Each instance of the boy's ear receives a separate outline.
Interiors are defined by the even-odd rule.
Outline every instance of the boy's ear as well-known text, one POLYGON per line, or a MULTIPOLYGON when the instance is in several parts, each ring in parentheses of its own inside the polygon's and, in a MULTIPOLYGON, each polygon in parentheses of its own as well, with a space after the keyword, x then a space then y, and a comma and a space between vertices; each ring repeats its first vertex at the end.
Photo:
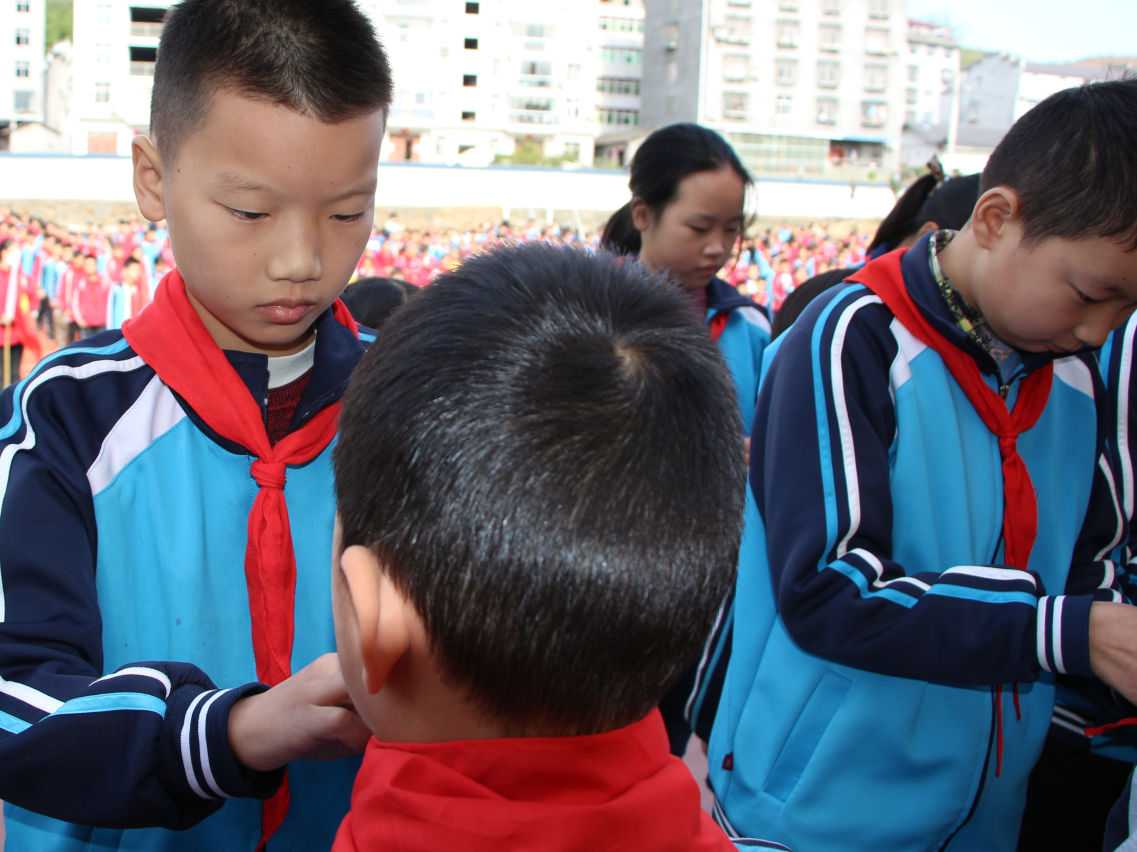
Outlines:
POLYGON ((165 218, 165 207, 163 177, 164 169, 160 154, 147 137, 138 135, 132 141, 133 182, 137 203, 142 214, 147 220, 155 222, 165 218))
POLYGON ((1005 234, 1005 227, 1012 220, 1018 218, 1019 202, 1015 191, 1009 187, 997 186, 985 191, 977 202, 970 221, 976 241, 983 249, 990 249, 1000 236, 1005 234))
POLYGON ((340 559, 340 566, 347 586, 351 605, 358 627, 364 684, 370 694, 376 694, 382 689, 395 665, 410 650, 412 607, 400 590, 393 583, 374 553, 364 546, 354 545, 344 550, 340 559))

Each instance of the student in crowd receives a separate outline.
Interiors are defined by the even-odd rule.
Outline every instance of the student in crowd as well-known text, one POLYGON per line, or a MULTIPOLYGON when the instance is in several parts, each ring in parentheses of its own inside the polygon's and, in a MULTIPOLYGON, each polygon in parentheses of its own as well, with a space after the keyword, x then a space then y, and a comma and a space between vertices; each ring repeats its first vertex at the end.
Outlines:
POLYGON ((334 650, 328 570, 334 520, 331 450, 341 395, 364 348, 357 326, 338 299, 367 241, 373 214, 376 171, 391 88, 389 66, 370 23, 351 0, 184 0, 166 13, 152 95, 152 139, 134 139, 134 185, 139 208, 150 221, 167 220, 179 260, 147 309, 123 325, 47 357, 28 381, 0 398, 0 590, 0 787, 9 849, 189 850, 327 849, 346 810, 358 759, 326 761, 360 751, 369 733, 351 709, 334 650))
POLYGON ((6 387, 20 379, 20 365, 25 346, 34 350, 38 361, 39 345, 35 330, 35 322, 30 315, 30 300, 34 294, 30 281, 22 266, 19 246, 10 238, 0 240, 0 344, 3 362, 0 375, 0 387, 6 387))
POLYGON ((375 277, 357 279, 343 292, 342 300, 358 323, 366 327, 377 330, 392 313, 420 291, 418 287, 404 281, 375 277))
MULTIPOLYGON (((979 174, 949 179, 945 178, 937 159, 928 164, 931 170, 911 185, 878 228, 868 249, 870 258, 875 258, 895 249, 911 247, 927 233, 943 229, 958 230, 966 224, 978 199, 980 178, 979 174)), ((795 288, 784 300, 774 318, 772 335, 775 339, 792 324, 812 300, 825 291, 851 276, 854 270, 849 268, 839 268, 816 275, 795 288)))
POLYGON ((1017 121, 986 164, 978 203, 964 230, 932 232, 906 252, 891 252, 860 269, 848 283, 822 296, 771 346, 753 434, 750 478, 760 533, 744 541, 736 593, 733 651, 710 743, 709 765, 723 825, 813 851, 1015 850, 1029 775, 1050 727, 1057 675, 1094 676, 1131 700, 1137 697, 1137 610, 1125 603, 1113 556, 1124 532, 1106 440, 1111 419, 1094 352, 1137 306, 1137 187, 1130 178, 1137 155, 1137 80, 1095 84, 1052 95, 1017 121))
POLYGON ((607 258, 539 245, 504 248, 472 259, 409 302, 364 358, 347 393, 335 457, 339 528, 332 568, 338 648, 353 703, 373 733, 334 852, 380 849, 494 852, 601 848, 677 852, 734 848, 699 805, 698 787, 683 763, 673 755, 655 703, 698 652, 735 574, 745 484, 743 447, 734 388, 719 355, 681 296, 638 264, 613 265, 607 258))
MULTIPOLYGON (((634 255, 647 268, 666 272, 686 294, 696 315, 707 323, 710 337, 717 342, 734 378, 744 434, 748 438, 753 417, 763 352, 770 340, 770 325, 764 311, 716 275, 733 251, 743 229, 745 192, 752 180, 729 144, 715 131, 693 124, 674 124, 655 131, 639 147, 631 165, 630 188, 634 198, 612 216, 604 228, 601 245, 617 254, 634 255)), ((665 700, 663 709, 674 752, 682 754, 691 735, 690 720, 699 718, 701 685, 685 678, 665 700)))
POLYGON ((71 340, 85 339, 104 330, 107 317, 107 303, 111 285, 106 276, 98 270, 98 259, 92 255, 84 255, 81 261, 81 268, 70 283, 68 290, 68 312, 71 328, 71 340))

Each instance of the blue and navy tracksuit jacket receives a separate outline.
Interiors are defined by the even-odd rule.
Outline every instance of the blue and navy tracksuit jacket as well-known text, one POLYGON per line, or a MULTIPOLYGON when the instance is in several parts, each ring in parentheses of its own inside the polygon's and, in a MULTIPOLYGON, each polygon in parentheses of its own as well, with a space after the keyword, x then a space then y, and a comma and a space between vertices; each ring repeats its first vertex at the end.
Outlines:
POLYGON ((1121 600, 1119 573, 1111 556, 1125 534, 1105 441, 1108 408, 1094 355, 1024 355, 1019 373, 1002 387, 994 360, 973 347, 952 320, 929 271, 927 239, 905 255, 901 268, 910 294, 943 335, 975 356, 988 381, 1013 403, 1022 376, 1053 359, 1055 376, 1048 404, 1036 425, 1017 439, 1038 496, 1038 534, 1026 572, 1002 566, 1003 490, 999 446, 939 357, 901 326, 873 292, 851 282, 822 295, 769 350, 753 431, 747 525, 736 591, 733 650, 710 743, 710 771, 722 823, 738 833, 761 836, 810 852, 965 850, 1014 851, 1029 774, 1051 723, 1056 674, 1089 675, 1088 617, 1094 600, 1121 600), (1002 769, 997 777, 996 696, 1001 696, 1002 769), (1014 683, 1021 699, 1021 720, 1012 701, 1014 683))
MULTIPOLYGON (((715 276, 707 286, 707 323, 711 322, 716 315, 727 314, 727 319, 717 343, 734 381, 745 436, 749 436, 757 398, 763 355, 771 339, 771 325, 765 311, 724 281, 715 276)), ((693 730, 706 740, 722 680, 722 671, 712 663, 725 658, 721 645, 730 641, 729 632, 721 628, 731 610, 729 600, 721 613, 701 659, 684 674, 659 704, 674 754, 682 755, 693 730)), ((725 656, 730 656, 728 644, 725 656)))
MULTIPOLYGON (((227 715, 235 700, 258 690, 244 567, 248 515, 257 492, 247 450, 214 434, 130 347, 119 331, 108 331, 46 357, 29 377, 0 395, 0 799, 5 800, 6 849, 21 852, 136 849, 253 851, 261 834, 261 802, 278 787, 282 772, 244 776, 227 743, 227 715)), ((289 468, 285 489, 297 562, 293 671, 335 648, 329 589, 329 558, 334 516, 331 446, 306 465, 289 468)), ((290 766, 291 811, 269 845, 270 850, 328 849, 348 805, 358 759, 326 763, 299 761, 290 766)), ((313 372, 292 424, 294 429, 341 396, 365 345, 328 312, 318 318, 313 372)), ((229 351, 229 359, 258 400, 267 400, 267 357, 229 351)))

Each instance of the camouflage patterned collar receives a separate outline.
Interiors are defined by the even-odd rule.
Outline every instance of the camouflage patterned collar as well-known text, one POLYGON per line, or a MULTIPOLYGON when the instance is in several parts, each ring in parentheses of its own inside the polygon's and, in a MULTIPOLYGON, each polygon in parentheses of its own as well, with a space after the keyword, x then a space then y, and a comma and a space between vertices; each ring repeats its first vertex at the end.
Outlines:
POLYGON ((976 308, 969 305, 948 277, 937 256, 954 238, 958 232, 951 230, 941 230, 933 233, 929 246, 929 265, 938 289, 948 307, 957 326, 985 352, 991 354, 993 349, 1006 347, 992 331, 982 313, 976 308))

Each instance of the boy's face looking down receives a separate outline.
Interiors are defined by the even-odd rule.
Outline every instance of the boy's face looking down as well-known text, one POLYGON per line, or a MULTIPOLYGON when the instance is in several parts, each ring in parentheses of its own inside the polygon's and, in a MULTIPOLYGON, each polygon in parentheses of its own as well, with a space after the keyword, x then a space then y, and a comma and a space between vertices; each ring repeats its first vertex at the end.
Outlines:
POLYGON ((139 136, 134 142, 135 186, 140 209, 149 220, 167 219, 170 242, 191 303, 221 348, 273 355, 296 353, 307 345, 312 322, 339 296, 364 249, 372 224, 378 157, 385 124, 382 110, 328 124, 296 110, 220 89, 214 95, 203 124, 181 142, 174 162, 166 164, 149 141, 139 136))
POLYGON ((968 227, 942 252, 941 259, 946 273, 968 302, 980 309, 995 334, 1006 343, 1024 352, 1071 352, 1086 347, 1103 346, 1110 332, 1123 323, 1137 306, 1137 253, 1124 243, 1099 236, 1074 240, 1051 236, 1032 244, 1024 239, 1017 197, 1013 189, 995 186, 980 197, 968 227))

